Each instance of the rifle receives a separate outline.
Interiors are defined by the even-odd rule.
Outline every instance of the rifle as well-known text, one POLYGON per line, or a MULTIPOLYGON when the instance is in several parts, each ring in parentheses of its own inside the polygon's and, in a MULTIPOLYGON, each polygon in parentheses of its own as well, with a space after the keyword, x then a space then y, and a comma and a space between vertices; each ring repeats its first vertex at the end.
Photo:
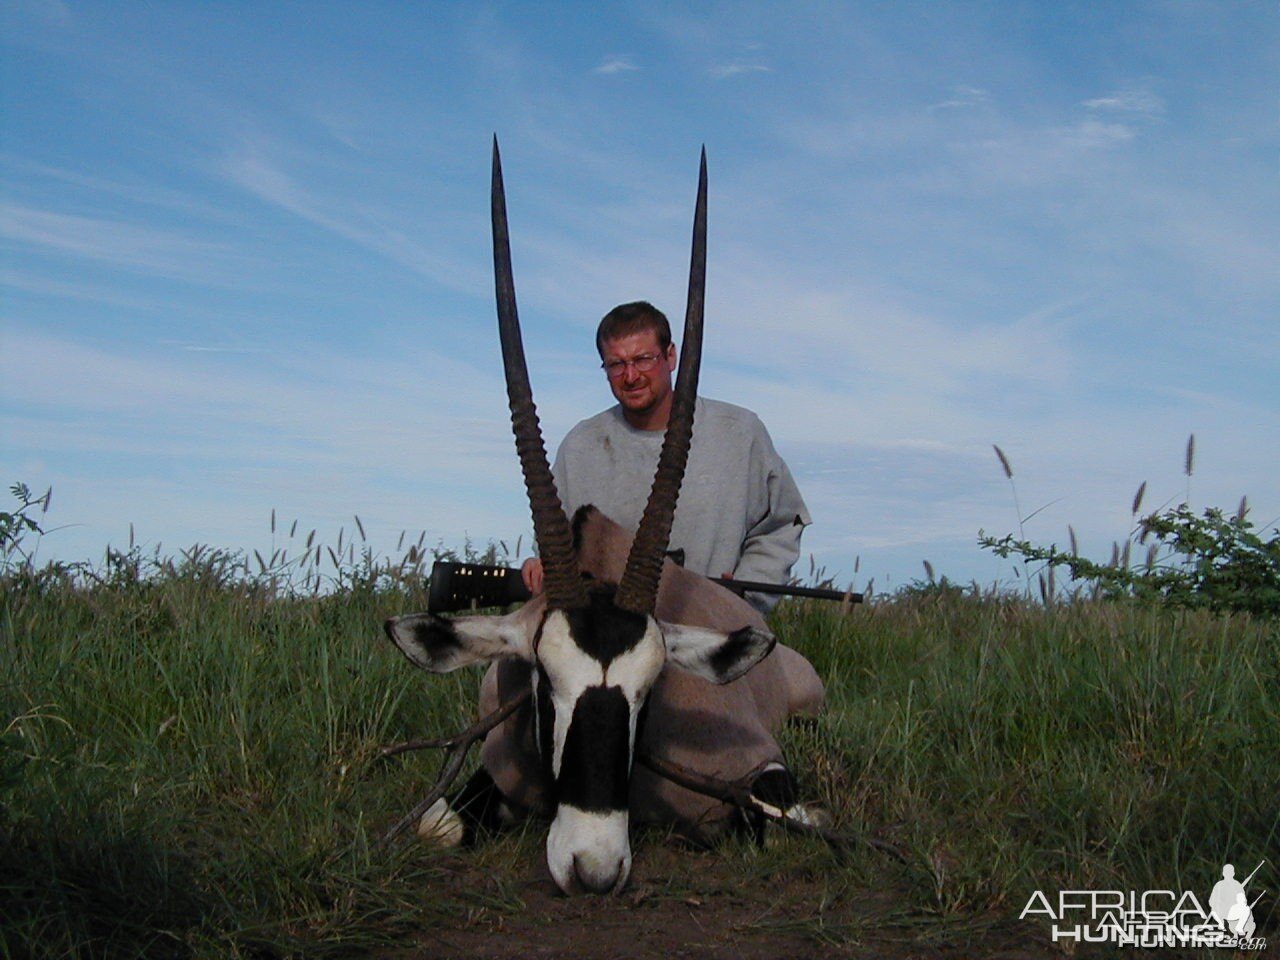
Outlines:
POLYGON ((1253 878, 1261 867, 1267 862, 1265 857, 1242 883, 1242 886, 1247 886, 1248 884, 1253 878))
MULTIPOLYGON (((518 568, 443 561, 435 561, 431 571, 427 607, 429 612, 439 614, 463 610, 505 606, 525 601, 531 597, 518 568)), ((741 596, 746 592, 857 603, 863 602, 863 594, 828 589, 775 584, 724 578, 707 578, 741 596)))

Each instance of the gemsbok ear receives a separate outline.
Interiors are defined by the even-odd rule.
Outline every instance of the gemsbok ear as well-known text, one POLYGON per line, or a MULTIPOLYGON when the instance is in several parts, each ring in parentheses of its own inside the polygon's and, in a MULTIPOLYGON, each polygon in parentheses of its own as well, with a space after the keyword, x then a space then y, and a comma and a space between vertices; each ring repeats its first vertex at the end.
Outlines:
POLYGON ((528 619, 519 617, 518 612, 503 616, 468 616, 451 620, 429 613, 416 614, 387 620, 384 625, 385 632, 412 663, 426 670, 437 673, 446 673, 467 665, 504 658, 532 659, 530 638, 527 633, 528 619))
POLYGON ((730 633, 704 628, 665 623, 660 623, 667 649, 668 659, 682 668, 715 684, 724 684, 735 680, 746 673, 767 656, 776 644, 776 638, 768 631, 749 626, 730 633))

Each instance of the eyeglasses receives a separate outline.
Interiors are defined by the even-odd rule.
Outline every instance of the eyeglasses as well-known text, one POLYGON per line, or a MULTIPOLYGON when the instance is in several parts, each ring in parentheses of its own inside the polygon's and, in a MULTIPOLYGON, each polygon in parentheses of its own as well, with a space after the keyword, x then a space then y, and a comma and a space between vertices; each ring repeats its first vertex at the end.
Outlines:
POLYGON ((617 359, 605 362, 600 365, 610 379, 616 379, 624 376, 628 366, 634 366, 638 373, 647 373, 652 371, 663 356, 662 354, 642 354, 633 358, 627 359, 617 359))

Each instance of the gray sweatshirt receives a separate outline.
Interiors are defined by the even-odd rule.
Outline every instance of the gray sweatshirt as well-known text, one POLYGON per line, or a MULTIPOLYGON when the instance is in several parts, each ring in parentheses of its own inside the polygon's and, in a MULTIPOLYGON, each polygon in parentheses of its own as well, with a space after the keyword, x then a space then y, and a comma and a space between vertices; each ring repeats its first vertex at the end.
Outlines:
MULTIPOLYGON (((699 397, 696 402, 692 445, 676 511, 669 550, 684 550, 686 568, 707 576, 733 575, 737 579, 785 583, 797 558, 803 527, 812 521, 787 466, 776 451, 764 426, 755 413, 728 403, 699 397)), ((579 507, 591 503, 625 528, 636 529, 652 485, 664 432, 634 429, 617 405, 575 425, 560 445, 552 471, 565 512, 571 517, 579 507)), ((763 598, 751 597, 759 606, 763 598)))

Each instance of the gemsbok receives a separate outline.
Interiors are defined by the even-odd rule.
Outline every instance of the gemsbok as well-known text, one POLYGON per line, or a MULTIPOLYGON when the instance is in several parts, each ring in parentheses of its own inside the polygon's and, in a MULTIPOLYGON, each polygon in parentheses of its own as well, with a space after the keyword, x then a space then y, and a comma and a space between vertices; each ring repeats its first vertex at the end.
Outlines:
POLYGON ((499 332, 513 427, 544 571, 544 591, 509 615, 447 618, 428 613, 393 618, 385 631, 414 665, 440 673, 481 661, 492 664, 481 687, 480 710, 486 713, 532 690, 532 698, 489 733, 482 750, 482 768, 462 792, 472 804, 440 800, 422 820, 441 842, 457 842, 478 809, 529 812, 552 817, 546 848, 549 871, 561 891, 605 893, 621 891, 631 871, 630 820, 675 824, 694 837, 709 838, 731 820, 731 805, 676 783, 635 762, 638 751, 704 776, 750 784, 751 794, 767 809, 803 814, 774 733, 789 714, 816 714, 825 694, 816 673, 803 656, 776 642, 758 611, 740 597, 664 558, 691 441, 702 337, 706 252, 706 158, 703 150, 696 205, 686 319, 672 412, 647 506, 634 536, 588 506, 566 518, 551 474, 530 387, 518 322, 500 158, 494 138, 491 205, 499 332))

